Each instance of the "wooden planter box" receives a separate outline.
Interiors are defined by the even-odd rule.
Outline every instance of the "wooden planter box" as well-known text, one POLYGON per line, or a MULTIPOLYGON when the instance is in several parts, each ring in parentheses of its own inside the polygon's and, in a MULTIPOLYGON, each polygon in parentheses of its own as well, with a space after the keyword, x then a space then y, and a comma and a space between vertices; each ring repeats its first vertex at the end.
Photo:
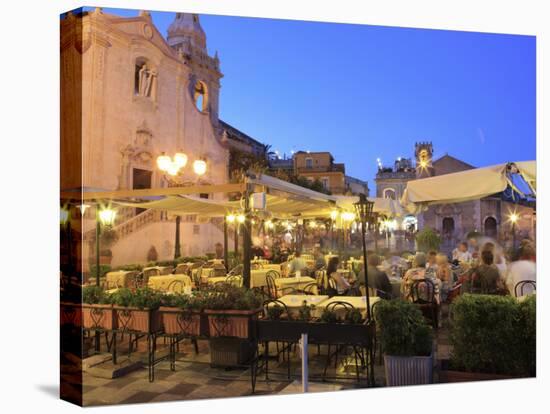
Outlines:
POLYGON ((253 342, 247 339, 236 338, 232 337, 220 337, 209 339, 211 364, 212 367, 238 367, 248 364, 254 355, 255 347, 253 342))
POLYGON ((251 328, 251 322, 257 320, 259 313, 261 313, 261 309, 255 310, 205 310, 208 320, 208 332, 210 337, 234 337, 246 339, 250 338, 253 332, 251 328))
POLYGON ((112 330, 117 328, 115 314, 112 305, 100 304, 82 304, 82 313, 83 327, 87 329, 97 329, 112 330))
POLYGON ((433 383, 433 353, 429 356, 416 356, 408 357, 384 355, 384 363, 386 382, 386 386, 395 386, 414 385, 429 384, 433 383))
POLYGON ((68 325, 72 325, 75 327, 82 327, 82 303, 74 303, 62 302, 60 305, 60 325, 63 326, 68 325))
POLYGON ((160 307, 159 311, 161 314, 163 328, 165 333, 171 335, 201 336, 204 330, 202 322, 204 318, 200 312, 185 311, 180 308, 174 307, 160 307))
POLYGON ((155 309, 146 309, 148 308, 141 309, 134 307, 128 307, 114 306, 113 309, 115 310, 117 330, 139 332, 148 334, 160 331, 162 327, 161 313, 155 309))
POLYGON ((281 341, 286 342, 297 342, 300 338, 302 333, 308 333, 308 342, 313 343, 350 344, 365 346, 371 345, 374 334, 374 325, 357 324, 335 323, 290 321, 284 320, 257 320, 255 324, 256 328, 255 337, 261 342, 281 341))

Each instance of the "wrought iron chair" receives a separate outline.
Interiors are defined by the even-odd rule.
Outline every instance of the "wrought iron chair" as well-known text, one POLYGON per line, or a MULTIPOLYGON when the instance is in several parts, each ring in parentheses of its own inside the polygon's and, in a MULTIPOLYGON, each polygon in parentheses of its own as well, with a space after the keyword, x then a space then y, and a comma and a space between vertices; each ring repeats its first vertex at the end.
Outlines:
POLYGON ((318 287, 321 294, 325 292, 328 286, 327 274, 326 270, 323 269, 315 271, 315 275, 316 283, 318 287))
MULTIPOLYGON (((287 378, 290 379, 291 357, 291 353, 293 342, 275 341, 277 354, 276 359, 282 353, 283 361, 287 360, 287 378)), ((283 310, 280 316, 286 315, 289 320, 291 316, 287 306, 281 301, 277 299, 267 299, 262 306, 262 319, 269 319, 268 307, 281 307, 283 310)), ((264 345, 264 353, 265 379, 268 380, 269 342, 265 340, 264 345)))
POLYGON ((173 272, 173 274, 189 274, 189 270, 190 266, 187 264, 182 263, 177 265, 173 272))
POLYGON ((411 286, 409 296, 412 302, 418 306, 425 316, 429 314, 429 318, 432 322, 434 329, 438 329, 438 316, 439 308, 435 297, 436 289, 434 282, 429 279, 420 279, 414 281, 411 286))
POLYGON ((536 292, 536 281, 534 280, 524 280, 517 283, 514 288, 514 293, 515 297, 519 297, 524 296, 524 291, 525 287, 530 287, 532 291, 528 293, 536 292), (519 291, 519 296, 518 294, 519 291))
POLYGON ((302 294, 309 295, 317 295, 319 290, 318 286, 315 282, 311 282, 303 287, 304 288, 298 290, 304 293, 302 294))
POLYGON ((181 293, 183 293, 185 288, 185 283, 181 280, 174 280, 170 282, 166 288, 166 292, 181 293))
POLYGON ((243 265, 241 264, 239 264, 229 271, 228 275, 232 275, 230 276, 237 275, 242 275, 243 269, 243 265))

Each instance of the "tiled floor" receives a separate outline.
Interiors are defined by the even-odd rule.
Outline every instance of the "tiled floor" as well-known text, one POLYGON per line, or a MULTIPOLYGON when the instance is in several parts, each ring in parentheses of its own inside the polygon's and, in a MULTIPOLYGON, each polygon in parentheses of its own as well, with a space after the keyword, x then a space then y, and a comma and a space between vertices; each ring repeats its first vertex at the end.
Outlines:
MULTIPOLYGON (((83 376, 83 403, 87 406, 111 404, 124 404, 148 402, 248 396, 252 394, 250 375, 250 370, 246 368, 234 369, 214 368, 210 366, 210 356, 207 341, 199 341, 199 353, 195 354, 193 347, 188 341, 181 345, 177 358, 175 371, 171 371, 168 361, 160 362, 155 368, 155 381, 150 384, 145 366, 121 377, 113 379, 98 378, 85 372, 83 376)), ((365 387, 365 373, 361 371, 361 381, 357 383, 354 360, 351 354, 348 358, 340 356, 336 370, 333 362, 327 372, 327 381, 323 383, 321 377, 326 359, 326 349, 322 346, 321 355, 317 355, 317 346, 310 346, 309 368, 310 374, 311 392, 326 391, 329 384, 331 389, 349 389, 365 387)), ((269 379, 267 382, 263 373, 259 374, 254 395, 280 394, 300 392, 301 365, 298 350, 291 357, 291 378, 287 379, 287 362, 270 360, 269 365, 269 379)), ((447 358, 449 353, 447 331, 444 327, 438 331, 436 343, 436 359, 447 358)), ((384 386, 384 369, 377 355, 375 363, 375 378, 376 386, 384 386)), ((140 359, 145 363, 147 355, 143 352, 136 352, 131 355, 132 360, 140 359)), ((158 354, 167 352, 160 339, 158 354)), ((271 352, 275 354, 274 343, 271 352)))

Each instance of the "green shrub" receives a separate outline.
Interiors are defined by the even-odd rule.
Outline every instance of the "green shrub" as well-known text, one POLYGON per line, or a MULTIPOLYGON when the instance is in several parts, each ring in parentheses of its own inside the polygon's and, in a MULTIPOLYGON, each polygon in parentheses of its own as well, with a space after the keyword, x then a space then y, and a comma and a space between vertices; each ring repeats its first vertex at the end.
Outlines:
POLYGON ((419 251, 427 252, 431 250, 439 251, 439 248, 441 243, 441 239, 439 235, 432 229, 428 227, 424 228, 424 229, 417 233, 416 238, 417 245, 419 251))
POLYGON ((316 305, 308 305, 306 301, 303 301, 303 302, 299 309, 298 310, 298 315, 297 319, 300 321, 308 321, 312 319, 312 311, 314 310, 315 306, 316 305))
POLYGON ((162 296, 161 301, 163 306, 176 307, 184 310, 201 312, 204 308, 205 302, 204 295, 200 291, 195 293, 192 295, 188 295, 179 293, 171 294, 166 294, 162 296))
POLYGON ((347 323, 356 324, 361 323, 363 319, 360 309, 355 308, 351 310, 347 312, 346 311, 345 320, 343 320, 347 323))
POLYGON ((398 356, 426 356, 430 355, 432 351, 433 337, 431 328, 427 325, 421 312, 415 305, 409 302, 397 300, 393 301, 383 300, 375 306, 375 321, 380 325, 380 329, 382 348, 387 355, 398 356))
POLYGON ((140 288, 133 291, 127 288, 121 288, 112 294, 111 301, 115 304, 124 307, 136 307, 139 309, 156 309, 160 306, 162 295, 158 292, 148 288, 140 288))
POLYGON ((262 303, 262 299, 261 295, 252 290, 247 289, 230 285, 223 285, 210 288, 205 297, 205 309, 222 310, 252 310, 259 309, 262 303))
POLYGON ((285 311, 284 307, 277 304, 275 304, 272 306, 267 307, 266 315, 266 319, 271 320, 280 320, 280 319, 282 315, 285 311))
POLYGON ((451 307, 452 322, 450 339, 452 347, 451 368, 473 372, 491 373, 507 375, 528 375, 534 370, 536 353, 535 340, 535 315, 536 301, 535 297, 529 298, 523 303, 519 303, 515 298, 502 296, 488 295, 473 295, 465 294, 458 298, 451 307))
POLYGON ((84 286, 82 293, 82 299, 83 303, 90 304, 106 304, 110 303, 110 297, 104 291, 101 287, 93 285, 89 286, 84 286))
POLYGON ((320 317, 319 318, 319 322, 328 323, 334 323, 338 322, 338 318, 336 312, 333 311, 326 308, 324 308, 322 313, 320 317))
MULTIPOLYGON (((110 272, 111 270, 111 266, 109 265, 100 265, 99 267, 100 273, 100 277, 104 277, 106 273, 110 272)), ((89 278, 95 280, 97 266, 94 264, 90 266, 89 274, 89 278)))

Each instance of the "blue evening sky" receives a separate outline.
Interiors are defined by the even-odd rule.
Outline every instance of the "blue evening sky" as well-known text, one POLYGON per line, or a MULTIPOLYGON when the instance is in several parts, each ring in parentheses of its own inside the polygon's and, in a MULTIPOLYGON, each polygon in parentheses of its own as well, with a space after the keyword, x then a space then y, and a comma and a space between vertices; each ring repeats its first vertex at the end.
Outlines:
MULTIPOLYGON (((262 142, 270 144, 282 154, 295 150, 330 151, 338 162, 345 162, 347 174, 369 181, 369 186, 373 191, 377 157, 390 166, 397 157, 413 157, 414 141, 433 141, 436 158, 447 153, 476 166, 484 166, 502 162, 536 159, 535 76, 536 37, 510 35, 267 19, 200 15, 201 23, 206 33, 208 50, 212 56, 218 50, 223 74, 220 101, 220 118, 262 142)), ((152 11, 153 22, 164 36, 176 14, 152 11)), ((138 11, 105 9, 119 15, 134 16, 138 11)))

